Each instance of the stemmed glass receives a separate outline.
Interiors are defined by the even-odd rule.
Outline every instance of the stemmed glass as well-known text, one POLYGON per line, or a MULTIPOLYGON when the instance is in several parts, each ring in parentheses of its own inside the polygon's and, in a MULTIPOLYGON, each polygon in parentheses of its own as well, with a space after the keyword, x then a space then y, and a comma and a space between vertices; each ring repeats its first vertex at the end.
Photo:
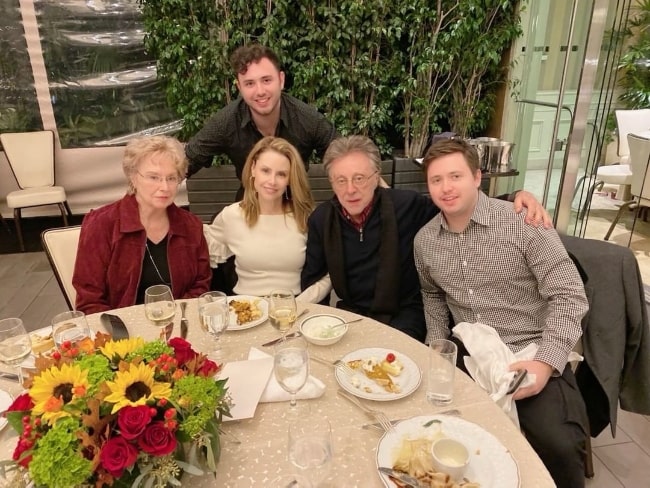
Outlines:
POLYGON ((158 327, 163 328, 163 332, 161 332, 161 336, 164 334, 167 340, 170 338, 173 327, 173 321, 176 311, 174 300, 171 290, 167 285, 155 285, 145 289, 144 300, 145 314, 148 320, 158 327))
POLYGON ((291 422, 288 431, 288 456, 291 463, 307 474, 315 486, 327 476, 332 455, 331 426, 328 420, 322 417, 314 417, 310 416, 297 419, 291 422))
POLYGON ((294 294, 289 290, 283 290, 281 289, 272 291, 268 298, 269 304, 269 318, 272 325, 284 335, 293 325, 296 320, 297 314, 297 308, 294 294))
POLYGON ((274 374, 277 381, 280 386, 291 395, 290 406, 292 413, 296 413, 296 395, 306 383, 309 375, 309 355, 306 341, 301 337, 285 338, 275 346, 274 353, 274 374))
POLYGON ((200 324, 203 330, 209 333, 213 340, 212 356, 217 359, 222 359, 225 353, 220 341, 221 335, 228 327, 230 313, 226 293, 215 291, 210 291, 201 295, 198 300, 200 324))
POLYGON ((24 380, 20 363, 24 361, 31 353, 31 339, 29 334, 24 327, 23 321, 19 318, 7 318, 0 321, 0 361, 5 364, 16 367, 21 386, 24 380))

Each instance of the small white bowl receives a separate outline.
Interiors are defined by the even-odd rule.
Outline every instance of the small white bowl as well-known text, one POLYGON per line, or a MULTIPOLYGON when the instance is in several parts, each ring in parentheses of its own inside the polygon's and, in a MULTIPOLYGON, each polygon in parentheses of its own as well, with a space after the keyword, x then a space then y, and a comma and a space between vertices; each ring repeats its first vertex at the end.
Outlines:
POLYGON ((343 318, 335 315, 325 314, 317 314, 304 319, 301 323, 299 328, 303 335, 310 343, 322 346, 331 345, 341 340, 348 330, 348 325, 344 325, 332 329, 332 326, 345 323, 343 318))
POLYGON ((441 438, 433 443, 431 450, 434 467, 438 470, 448 474, 456 481, 461 481, 466 471, 469 464, 469 451, 462 443, 454 439, 448 438, 441 438))

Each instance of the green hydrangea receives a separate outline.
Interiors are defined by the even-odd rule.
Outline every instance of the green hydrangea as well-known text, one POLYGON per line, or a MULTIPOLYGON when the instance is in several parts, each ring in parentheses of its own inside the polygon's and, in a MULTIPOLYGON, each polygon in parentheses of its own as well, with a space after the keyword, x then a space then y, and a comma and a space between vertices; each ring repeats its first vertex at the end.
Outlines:
POLYGON ((173 356, 174 350, 172 347, 168 346, 166 342, 159 339, 146 343, 140 348, 127 355, 126 361, 129 361, 136 357, 142 357, 146 363, 147 362, 156 359, 165 353, 173 356))
POLYGON ((90 386, 87 393, 91 396, 97 393, 100 384, 108 380, 112 380, 115 372, 111 369, 109 359, 100 354, 95 354, 93 355, 88 355, 80 356, 76 362, 77 362, 82 369, 88 371, 88 379, 90 386))
POLYGON ((78 419, 67 417, 58 420, 54 427, 49 430, 44 436, 37 441, 37 447, 33 452, 33 458, 29 465, 30 476, 37 486, 46 486, 52 488, 71 488, 82 484, 92 473, 92 463, 83 457, 79 451, 80 443, 75 433, 82 428, 78 419))
POLYGON ((181 406, 184 413, 184 417, 180 421, 179 429, 189 437, 192 438, 201 433, 208 422, 215 417, 215 412, 220 401, 223 395, 223 389, 220 383, 215 382, 212 378, 188 375, 181 378, 174 384, 171 399, 174 404, 181 406))

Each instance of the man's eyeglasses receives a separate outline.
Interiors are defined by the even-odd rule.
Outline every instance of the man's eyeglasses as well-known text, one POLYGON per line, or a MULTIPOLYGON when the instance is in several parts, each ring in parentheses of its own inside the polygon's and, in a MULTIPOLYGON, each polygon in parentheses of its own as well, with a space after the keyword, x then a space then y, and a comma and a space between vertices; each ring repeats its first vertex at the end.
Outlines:
POLYGON ((170 186, 179 185, 182 180, 182 178, 178 176, 171 176, 163 177, 158 175, 152 174, 147 174, 143 175, 141 172, 137 172, 146 182, 155 185, 160 185, 165 180, 170 186))
POLYGON ((363 188, 367 186, 371 178, 376 175, 379 171, 376 171, 371 174, 367 176, 363 175, 355 175, 349 180, 342 177, 330 180, 333 187, 338 188, 343 188, 347 187, 349 181, 354 187, 359 189, 363 188))

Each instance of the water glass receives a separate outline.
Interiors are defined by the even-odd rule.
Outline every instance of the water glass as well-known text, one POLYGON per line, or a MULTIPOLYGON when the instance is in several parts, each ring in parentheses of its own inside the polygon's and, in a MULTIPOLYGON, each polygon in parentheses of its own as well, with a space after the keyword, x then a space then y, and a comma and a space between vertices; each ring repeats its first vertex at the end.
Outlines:
POLYGON ((295 298, 293 292, 289 290, 273 290, 268 298, 269 306, 269 318, 272 325, 282 333, 286 333, 291 328, 295 322, 297 317, 297 308, 295 298))
POLYGON ((213 338, 213 347, 210 355, 217 359, 222 359, 224 352, 220 339, 222 333, 228 328, 230 312, 226 294, 218 291, 211 291, 203 294, 198 298, 199 317, 201 328, 213 338))
POLYGON ((296 395, 303 387, 306 383, 309 375, 309 355, 306 341, 301 337, 294 337, 292 338, 286 338, 278 343, 275 347, 274 352, 274 372, 275 378, 280 386, 291 395, 290 405, 293 411, 297 404, 296 395))
POLYGON ((289 461, 295 466, 300 469, 316 484, 323 480, 328 474, 332 457, 331 425, 327 419, 320 417, 309 417, 297 419, 290 424, 288 431, 288 453, 289 461))
POLYGON ((152 324, 163 329, 161 336, 164 335, 168 340, 171 336, 173 325, 173 321, 176 312, 174 299, 170 288, 166 285, 155 285, 145 289, 144 301, 145 315, 152 324))
POLYGON ((7 318, 0 321, 0 362, 17 368, 20 384, 23 385, 22 367, 19 365, 28 357, 31 352, 31 339, 29 334, 24 327, 23 321, 19 318, 7 318))
POLYGON ((80 311, 67 311, 56 315, 51 321, 52 327, 52 337, 57 348, 60 352, 64 347, 64 343, 66 348, 74 347, 75 348, 79 347, 83 341, 90 338, 90 329, 87 323, 86 317, 84 313, 80 311))
POLYGON ((452 402, 453 398, 454 380, 456 366, 457 348, 456 344, 449 340, 442 339, 438 340, 432 340, 429 345, 429 363, 427 379, 426 397, 428 401, 436 405, 446 405, 452 402))

